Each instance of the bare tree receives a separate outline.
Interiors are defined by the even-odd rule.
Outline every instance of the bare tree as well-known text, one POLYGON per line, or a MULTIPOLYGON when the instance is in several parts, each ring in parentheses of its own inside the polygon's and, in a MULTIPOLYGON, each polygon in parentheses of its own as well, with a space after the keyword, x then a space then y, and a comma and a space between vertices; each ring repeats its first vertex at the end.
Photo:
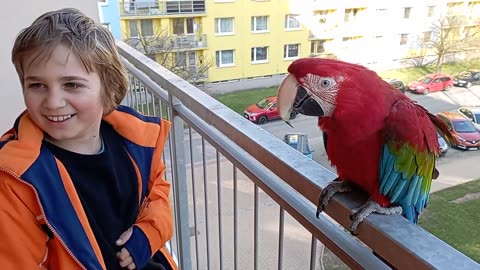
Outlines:
POLYGON ((201 85, 201 81, 207 77, 209 69, 216 64, 212 58, 202 54, 197 54, 195 48, 201 45, 206 46, 202 36, 194 35, 171 35, 166 28, 156 32, 156 35, 145 35, 141 28, 136 24, 130 29, 135 29, 137 36, 126 39, 126 43, 133 47, 147 56, 192 84, 199 86, 201 85), (194 64, 191 63, 190 59, 193 59, 194 64))
POLYGON ((453 54, 470 49, 480 48, 478 43, 480 36, 480 26, 478 25, 479 21, 475 22, 463 15, 456 15, 454 16, 444 16, 432 25, 429 32, 424 33, 424 37, 420 39, 419 43, 420 47, 432 50, 436 58, 435 61, 435 66, 436 72, 441 72, 443 64, 447 55, 453 54))

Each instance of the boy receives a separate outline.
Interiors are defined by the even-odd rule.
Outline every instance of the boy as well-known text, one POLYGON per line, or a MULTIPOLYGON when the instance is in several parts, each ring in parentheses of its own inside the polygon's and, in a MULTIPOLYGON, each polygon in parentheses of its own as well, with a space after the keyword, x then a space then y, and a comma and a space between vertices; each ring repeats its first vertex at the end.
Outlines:
POLYGON ((172 259, 163 246, 173 235, 173 225, 168 195, 170 186, 162 177, 165 169, 161 156, 170 126, 168 121, 141 115, 130 108, 119 106, 127 91, 128 83, 126 72, 117 52, 113 37, 107 30, 74 8, 45 13, 18 34, 12 52, 12 60, 18 73, 27 110, 17 119, 13 128, 3 136, 0 142, 0 240, 0 261, 3 269, 177 269, 172 259))

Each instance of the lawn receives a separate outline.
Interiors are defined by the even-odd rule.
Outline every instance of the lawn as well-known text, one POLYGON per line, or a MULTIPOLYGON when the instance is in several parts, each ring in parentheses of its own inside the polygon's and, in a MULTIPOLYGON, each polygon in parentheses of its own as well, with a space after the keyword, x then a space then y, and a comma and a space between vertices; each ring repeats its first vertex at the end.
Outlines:
MULTIPOLYGON (((242 114, 247 106, 251 104, 256 103, 265 97, 275 95, 277 91, 278 87, 275 87, 244 90, 226 94, 213 96, 228 107, 240 114, 242 114)), ((379 75, 384 78, 394 78, 402 80, 406 84, 411 81, 417 79, 426 74, 434 72, 434 66, 428 66, 426 67, 418 67, 403 69, 385 71, 379 72, 379 75)), ((480 59, 476 59, 470 61, 451 63, 443 65, 443 72, 449 74, 454 74, 467 69, 473 68, 480 69, 480 59)))
POLYGON ((474 260, 480 263, 480 235, 479 231, 480 213, 480 179, 434 193, 430 195, 430 202, 420 218, 419 225, 426 230, 449 244, 474 260))
MULTIPOLYGON (((409 68, 393 70, 383 71, 377 73, 383 78, 394 78, 402 80, 406 84, 421 77, 426 74, 431 73, 435 73, 435 65, 430 66, 409 68)), ((480 69, 480 59, 475 59, 470 61, 460 62, 456 62, 444 64, 442 68, 442 73, 454 75, 464 70, 473 69, 480 69)))
POLYGON ((277 92, 278 88, 276 85, 275 87, 255 89, 249 90, 235 91, 237 92, 226 94, 213 96, 215 98, 228 107, 240 114, 242 114, 247 106, 251 104, 258 103, 262 99, 269 96, 275 96, 277 92))

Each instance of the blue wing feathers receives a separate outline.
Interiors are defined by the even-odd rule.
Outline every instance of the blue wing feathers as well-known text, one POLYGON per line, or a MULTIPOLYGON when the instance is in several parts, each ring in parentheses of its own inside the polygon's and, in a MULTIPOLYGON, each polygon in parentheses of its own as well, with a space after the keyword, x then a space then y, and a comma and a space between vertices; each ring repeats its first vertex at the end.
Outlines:
POLYGON ((429 194, 429 188, 423 191, 421 187, 430 186, 430 183, 425 183, 425 181, 431 182, 431 180, 424 176, 418 174, 419 170, 418 165, 415 161, 415 153, 410 152, 405 148, 396 153, 392 153, 389 149, 388 145, 384 145, 380 162, 379 174, 380 184, 380 193, 388 197, 392 204, 396 204, 401 206, 403 210, 403 215, 412 222, 417 223, 419 213, 425 208, 427 203, 429 194))

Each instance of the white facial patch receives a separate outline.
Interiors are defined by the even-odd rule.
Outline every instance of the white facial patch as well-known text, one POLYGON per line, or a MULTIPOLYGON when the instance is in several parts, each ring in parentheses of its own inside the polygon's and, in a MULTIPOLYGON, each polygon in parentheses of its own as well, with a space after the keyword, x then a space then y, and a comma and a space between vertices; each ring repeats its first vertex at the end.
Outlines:
POLYGON ((308 74, 303 78, 302 83, 308 94, 317 102, 324 112, 325 116, 331 116, 335 108, 336 102, 336 98, 338 91, 338 86, 337 82, 334 78, 330 77, 323 77, 316 75, 312 74, 308 74))

